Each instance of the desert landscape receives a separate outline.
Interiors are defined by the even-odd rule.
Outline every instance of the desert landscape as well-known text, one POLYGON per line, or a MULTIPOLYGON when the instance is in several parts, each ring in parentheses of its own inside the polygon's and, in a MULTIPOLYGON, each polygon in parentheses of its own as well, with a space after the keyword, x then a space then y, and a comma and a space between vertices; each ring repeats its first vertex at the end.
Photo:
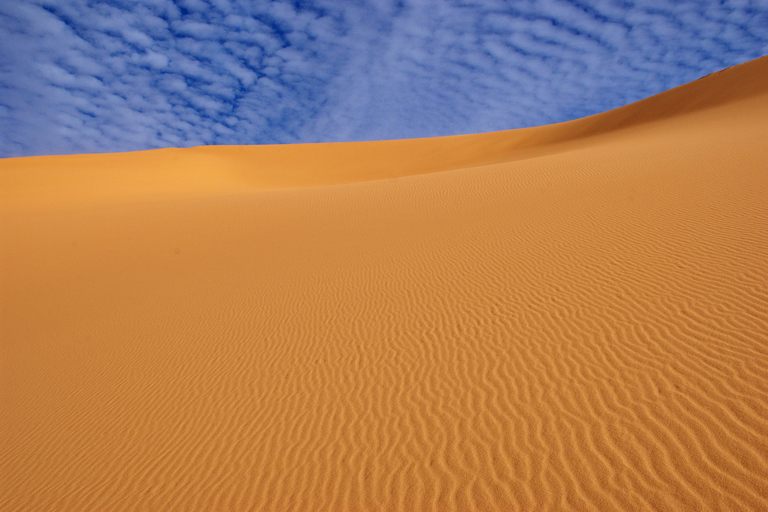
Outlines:
POLYGON ((199 147, 122 153, 0 159, 0 393, 0 511, 241 510, 479 511, 552 510, 758 511, 768 509, 768 58, 763 57, 613 111, 565 123, 493 133, 424 139, 296 145, 199 147))

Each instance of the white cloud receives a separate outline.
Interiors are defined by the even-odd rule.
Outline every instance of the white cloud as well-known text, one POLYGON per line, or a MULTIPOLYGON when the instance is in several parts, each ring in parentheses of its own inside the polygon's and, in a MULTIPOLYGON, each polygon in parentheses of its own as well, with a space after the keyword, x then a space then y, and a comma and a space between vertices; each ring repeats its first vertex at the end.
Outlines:
POLYGON ((145 54, 141 56, 140 61, 146 63, 150 67, 154 69, 162 69, 168 66, 169 60, 167 56, 160 53, 150 51, 145 54))
POLYGON ((172 27, 178 34, 203 39, 213 39, 222 36, 222 30, 217 26, 212 25, 208 23, 203 23, 195 21, 177 21, 172 23, 172 27))

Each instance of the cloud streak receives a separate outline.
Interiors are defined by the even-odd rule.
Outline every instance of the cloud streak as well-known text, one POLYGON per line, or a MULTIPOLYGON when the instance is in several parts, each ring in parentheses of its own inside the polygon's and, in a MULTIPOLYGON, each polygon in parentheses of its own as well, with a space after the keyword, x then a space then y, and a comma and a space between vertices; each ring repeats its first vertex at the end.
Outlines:
POLYGON ((483 132, 563 121, 618 107, 709 73, 768 53, 768 8, 756 2, 659 2, 559 1, 357 1, 250 2, 231 0, 151 0, 97 4, 80 0, 26 0, 0 3, 0 157, 117 151, 209 144, 257 144, 385 139, 483 132))

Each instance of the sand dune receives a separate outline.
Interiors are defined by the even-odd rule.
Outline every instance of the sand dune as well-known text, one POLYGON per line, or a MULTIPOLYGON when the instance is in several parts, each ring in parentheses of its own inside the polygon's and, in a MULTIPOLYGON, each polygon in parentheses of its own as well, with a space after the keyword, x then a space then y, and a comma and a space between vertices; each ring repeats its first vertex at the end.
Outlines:
POLYGON ((563 124, 497 133, 406 141, 262 147, 210 147, 117 154, 6 159, 0 161, 0 344, 0 510, 756 510, 768 509, 768 58, 761 58, 611 112, 563 124))

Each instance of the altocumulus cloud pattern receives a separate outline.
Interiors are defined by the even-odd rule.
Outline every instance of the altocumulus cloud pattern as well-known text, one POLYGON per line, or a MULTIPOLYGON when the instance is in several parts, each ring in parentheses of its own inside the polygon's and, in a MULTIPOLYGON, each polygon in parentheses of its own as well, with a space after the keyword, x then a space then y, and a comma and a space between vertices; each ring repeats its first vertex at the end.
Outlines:
POLYGON ((563 121, 615 108, 709 73, 768 53, 768 5, 763 1, 580 1, 314 0, 301 1, 171 0, 16 0, 0 2, 0 157, 118 151, 211 144, 253 144, 390 139, 491 131, 563 121))

